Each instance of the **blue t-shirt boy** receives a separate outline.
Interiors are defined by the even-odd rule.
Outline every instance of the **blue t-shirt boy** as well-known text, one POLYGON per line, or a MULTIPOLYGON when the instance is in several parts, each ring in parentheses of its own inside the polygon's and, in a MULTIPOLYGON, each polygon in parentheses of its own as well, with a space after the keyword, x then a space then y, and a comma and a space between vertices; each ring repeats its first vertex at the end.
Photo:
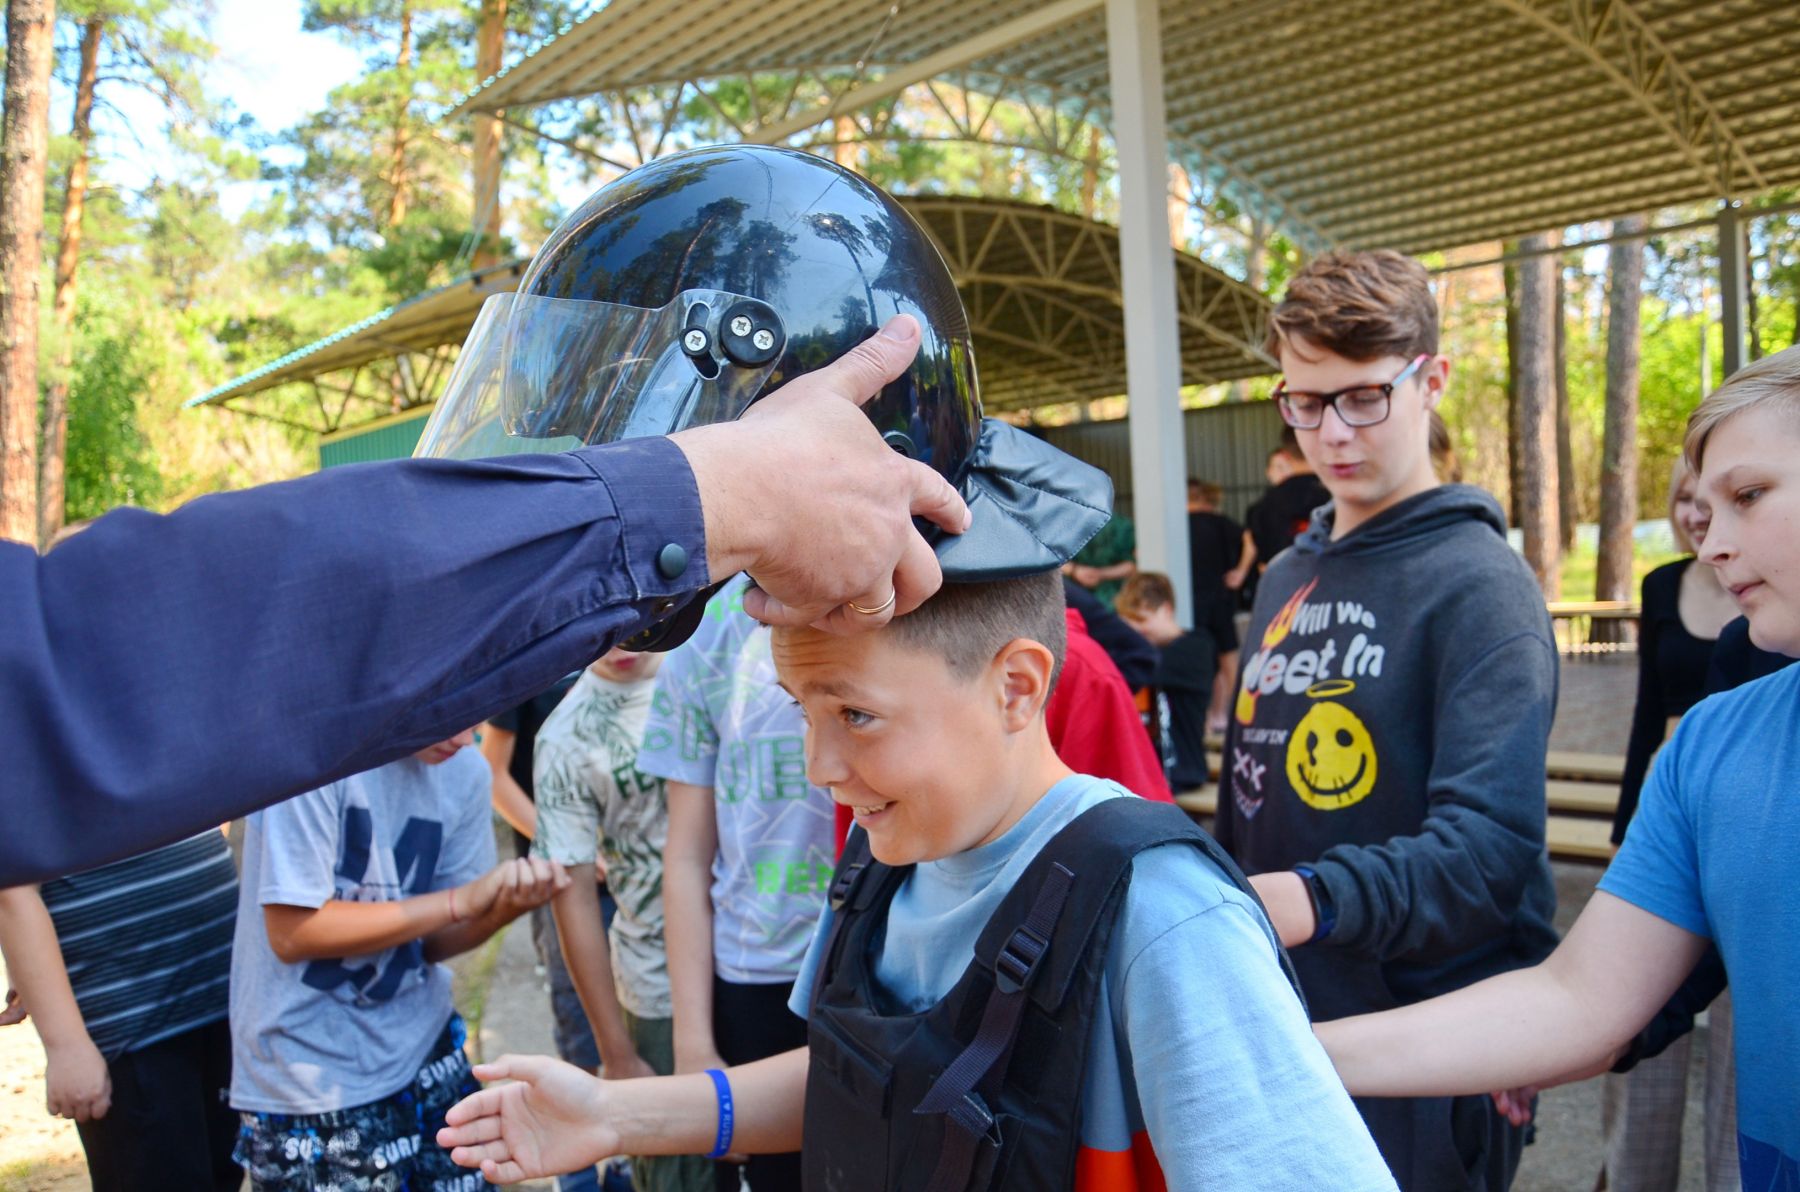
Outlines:
MULTIPOLYGON (((1141 854, 1109 950, 1094 1016, 1084 1088, 1076 1192, 1113 1192, 1157 1188, 1392 1190, 1395 1184, 1279 966, 1275 940, 1262 912, 1195 849, 1179 844, 1141 854)), ((1113 782, 1077 774, 1056 784, 999 839, 965 852, 917 865, 893 898, 875 974, 884 992, 914 1013, 941 1001, 973 959, 973 941, 1044 845, 1082 812, 1107 799, 1133 796, 1113 782)), ((789 1006, 805 1018, 832 915, 828 909, 808 951, 789 1006)))
POLYGON ((477 751, 465 749, 435 766, 410 756, 293 798, 248 817, 232 968, 230 1017, 233 1039, 232 1108, 267 1113, 311 1115, 358 1106, 390 1096, 414 1080, 452 1015, 451 978, 447 966, 426 961, 420 939, 368 955, 285 963, 270 946, 262 908, 270 904, 319 908, 329 901, 392 901, 473 881, 497 864, 489 811, 490 771, 477 751))
POLYGON ((1732 985, 1738 1089, 1737 1107, 1742 1185, 1747 1189, 1800 1189, 1800 1012, 1795 1009, 1800 979, 1800 904, 1792 885, 1800 849, 1800 720, 1800 666, 1791 668, 1702 702, 1687 714, 1655 762, 1625 842, 1601 881, 1599 888, 1718 946, 1732 985))

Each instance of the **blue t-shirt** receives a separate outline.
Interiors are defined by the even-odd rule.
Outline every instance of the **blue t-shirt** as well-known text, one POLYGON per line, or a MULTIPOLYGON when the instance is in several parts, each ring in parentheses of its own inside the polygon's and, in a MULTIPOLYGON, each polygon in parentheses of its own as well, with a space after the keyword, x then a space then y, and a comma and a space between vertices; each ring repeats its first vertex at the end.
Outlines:
MULTIPOLYGON (((1076 1192, 1120 1192, 1156 1188, 1233 1190, 1329 1188, 1343 1192, 1396 1186, 1278 964, 1274 935, 1256 905, 1189 845, 1150 849, 1136 860, 1124 910, 1109 946, 1093 1022, 1084 1088, 1076 1192)), ((1049 840, 1080 813, 1106 799, 1133 796, 1106 780, 1077 775, 1057 784, 1000 838, 973 850, 916 866, 893 898, 875 975, 884 991, 913 1013, 940 1001, 973 960, 973 944, 1002 899, 1049 840)), ((831 914, 827 910, 806 959, 789 1006, 806 1017, 831 914)))
POLYGON ((1792 889, 1800 849, 1800 666, 1791 668, 1702 702, 1686 715, 1654 764, 1624 844, 1600 882, 1600 888, 1718 946, 1732 985, 1738 1091, 1737 1106, 1742 1183, 1745 1189, 1800 1189, 1800 981, 1800 902, 1792 889))
POLYGON ((359 1106, 390 1096, 412 1082, 452 1013, 449 968, 426 960, 421 939, 369 954, 285 963, 271 949, 262 908, 271 904, 316 908, 332 900, 370 902, 393 901, 473 881, 496 864, 490 807, 491 772, 478 752, 466 748, 436 766, 407 757, 282 802, 248 817, 230 989, 233 1065, 230 1103, 235 1109, 292 1114, 314 1114, 359 1106))

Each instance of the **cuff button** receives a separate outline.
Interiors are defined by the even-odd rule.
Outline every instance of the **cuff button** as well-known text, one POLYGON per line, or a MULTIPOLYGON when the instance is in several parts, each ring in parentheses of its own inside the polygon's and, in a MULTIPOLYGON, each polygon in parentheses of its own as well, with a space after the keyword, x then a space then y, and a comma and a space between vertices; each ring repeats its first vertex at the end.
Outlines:
POLYGON ((662 547, 657 556, 656 563, 657 569, 661 576, 667 580, 674 580, 682 576, 687 568, 689 558, 688 553, 682 546, 676 543, 670 543, 662 547))

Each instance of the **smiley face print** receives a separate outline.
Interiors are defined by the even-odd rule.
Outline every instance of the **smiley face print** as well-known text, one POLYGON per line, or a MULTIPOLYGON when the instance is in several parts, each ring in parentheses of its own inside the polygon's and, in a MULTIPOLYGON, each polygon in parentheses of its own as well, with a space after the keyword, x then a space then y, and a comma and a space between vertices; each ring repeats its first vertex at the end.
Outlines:
POLYGON ((1287 744, 1286 772, 1292 787, 1304 803, 1316 809, 1330 811, 1352 806, 1370 794, 1376 781, 1378 761, 1371 736, 1362 721, 1343 704, 1323 700, 1315 704, 1300 721, 1287 744))

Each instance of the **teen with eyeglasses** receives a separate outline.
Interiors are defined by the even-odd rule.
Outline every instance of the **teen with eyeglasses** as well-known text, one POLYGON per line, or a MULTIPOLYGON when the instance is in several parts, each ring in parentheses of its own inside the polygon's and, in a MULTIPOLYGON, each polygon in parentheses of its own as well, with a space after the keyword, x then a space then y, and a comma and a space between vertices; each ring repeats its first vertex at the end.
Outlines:
MULTIPOLYGON (((1542 593, 1504 537, 1504 516, 1491 495, 1470 486, 1439 484, 1429 449, 1429 416, 1443 396, 1450 364, 1438 351, 1437 311, 1423 267, 1396 252, 1327 253, 1298 273, 1272 317, 1268 346, 1284 370, 1275 398, 1302 451, 1332 496, 1290 548, 1271 562, 1258 588, 1226 742, 1217 836, 1251 877, 1294 961, 1315 1021, 1404 1005, 1540 960, 1554 948, 1554 889, 1545 853, 1545 756, 1557 685, 1556 655, 1542 593)), ((1510 1185, 1525 1137, 1483 1096, 1358 1101, 1358 1107, 1402 1190, 1495 1192, 1510 1185)))

